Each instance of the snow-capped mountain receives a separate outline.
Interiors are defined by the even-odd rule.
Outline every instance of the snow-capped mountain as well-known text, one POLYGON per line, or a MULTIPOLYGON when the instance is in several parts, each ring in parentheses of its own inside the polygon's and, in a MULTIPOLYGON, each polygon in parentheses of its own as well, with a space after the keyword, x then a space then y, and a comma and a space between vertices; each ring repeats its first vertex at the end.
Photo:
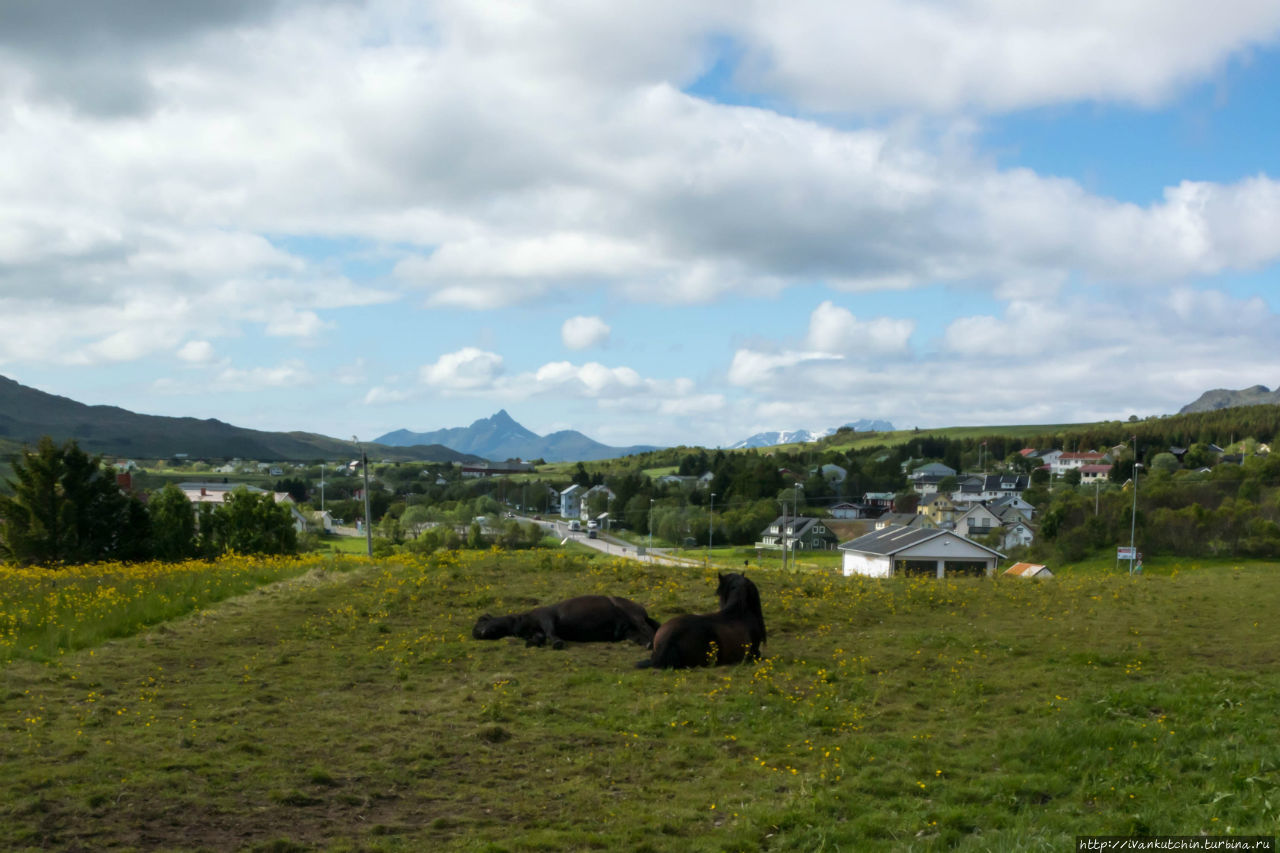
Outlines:
MULTIPOLYGON (((838 428, 831 428, 815 432, 806 429, 760 432, 731 445, 727 449, 759 448, 786 444, 815 442, 835 433, 838 428)), ((881 420, 860 419, 843 426, 856 431, 893 431, 894 427, 890 422, 881 420)))

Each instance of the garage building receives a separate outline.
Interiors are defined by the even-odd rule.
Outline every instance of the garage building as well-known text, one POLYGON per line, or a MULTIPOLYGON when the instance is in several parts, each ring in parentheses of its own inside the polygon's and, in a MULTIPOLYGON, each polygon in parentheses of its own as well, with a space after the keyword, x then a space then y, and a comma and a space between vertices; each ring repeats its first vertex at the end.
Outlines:
POLYGON ((919 576, 943 577, 970 576, 992 576, 1003 554, 966 538, 951 530, 891 525, 841 545, 843 575, 848 576, 856 574, 874 577, 919 576))

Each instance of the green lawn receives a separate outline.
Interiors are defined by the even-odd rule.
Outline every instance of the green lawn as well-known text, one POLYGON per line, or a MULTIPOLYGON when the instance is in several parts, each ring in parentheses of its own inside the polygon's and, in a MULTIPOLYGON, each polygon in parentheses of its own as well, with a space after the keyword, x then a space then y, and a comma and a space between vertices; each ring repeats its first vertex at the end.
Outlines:
POLYGON ((480 612, 505 613, 576 594, 602 592, 634 597, 659 618, 713 608, 714 572, 541 551, 448 554, 432 561, 362 562, 341 572, 317 568, 143 631, 42 662, 16 659, 0 667, 0 838, 7 849, 414 850, 1069 850, 1078 834, 1276 833, 1280 828, 1280 765, 1273 742, 1280 683, 1273 623, 1280 599, 1274 565, 1165 566, 1138 579, 1066 568, 1052 581, 902 579, 883 581, 752 567, 768 623, 767 659, 757 664, 682 672, 635 670, 644 650, 629 644, 572 645, 561 651, 470 639, 469 629, 480 612))

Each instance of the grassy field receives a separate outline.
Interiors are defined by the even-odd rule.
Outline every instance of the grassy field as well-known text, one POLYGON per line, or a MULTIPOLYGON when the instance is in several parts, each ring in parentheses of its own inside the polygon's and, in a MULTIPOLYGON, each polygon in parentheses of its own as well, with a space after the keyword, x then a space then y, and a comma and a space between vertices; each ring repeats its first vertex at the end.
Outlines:
MULTIPOLYGON (((0 666, 0 845, 9 849, 410 850, 781 850, 858 849, 1067 850, 1077 834, 1277 833, 1280 828, 1280 760, 1274 746, 1275 709, 1280 705, 1280 645, 1273 635, 1280 594, 1272 565, 1168 567, 1142 578, 1066 571, 1050 582, 843 579, 829 573, 750 570, 761 590, 769 632, 766 661, 732 668, 678 672, 635 670, 644 650, 632 645, 572 645, 561 651, 470 639, 474 618, 592 591, 628 595, 659 617, 712 608, 714 574, 548 552, 490 553, 448 554, 431 562, 308 562, 294 575, 125 636, 55 655, 22 653, 0 666)), ((4 598, 0 610, 6 619, 34 620, 31 610, 4 598)), ((83 620, 103 618, 110 601, 83 610, 83 620)))

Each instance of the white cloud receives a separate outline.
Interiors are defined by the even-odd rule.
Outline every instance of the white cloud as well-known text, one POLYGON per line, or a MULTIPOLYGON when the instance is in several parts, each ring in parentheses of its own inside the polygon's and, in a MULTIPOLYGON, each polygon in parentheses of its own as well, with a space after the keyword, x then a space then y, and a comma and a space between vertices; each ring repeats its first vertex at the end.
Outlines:
POLYGON ((218 374, 210 388, 216 391, 237 392, 256 391, 308 386, 314 383, 314 377, 302 362, 297 360, 290 360, 272 367, 237 368, 227 367, 218 374))
POLYGON ((181 360, 194 364, 206 364, 214 360, 215 351, 211 343, 205 340, 190 340, 179 349, 176 354, 181 360))
POLYGON ((886 418, 900 427, 976 424, 1079 422, 1176 411, 1209 388, 1272 384, 1280 373, 1280 356, 1268 342, 1280 335, 1280 316, 1258 297, 1235 298, 1223 292, 1179 288, 1144 300, 1131 300, 1122 292, 1097 287, 1076 289, 1059 298, 1009 301, 1001 314, 960 317, 947 327, 938 350, 883 354, 871 364, 842 360, 817 361, 811 354, 746 348, 734 354, 730 380, 750 391, 751 421, 778 424, 788 427, 810 424, 836 425, 858 417, 886 418))
POLYGON ((368 390, 363 400, 365 404, 375 405, 404 402, 411 399, 415 396, 413 391, 406 389, 395 389, 382 386, 376 386, 368 390))
POLYGON ((1280 9, 1265 0, 1248 0, 1221 8, 1193 0, 1154 0, 1119 4, 1102 0, 1085 0, 1066 6, 1050 3, 1008 3, 1001 0, 973 0, 935 4, 874 0, 853 6, 828 0, 761 0, 744 6, 733 29, 749 41, 739 82, 758 85, 819 111, 846 110, 1003 111, 1086 100, 1116 100, 1151 106, 1168 99, 1177 89, 1216 71, 1228 57, 1274 40, 1280 30, 1280 9))
POLYGON ((908 348, 910 337, 916 325, 913 320, 887 318, 877 318, 867 321, 859 320, 852 312, 829 301, 824 301, 811 314, 807 345, 815 350, 828 353, 849 354, 860 352, 902 352, 908 348))
POLYGON ((782 372, 803 365, 810 369, 818 370, 823 363, 839 362, 842 357, 821 352, 808 352, 786 351, 773 353, 744 349, 736 350, 728 371, 728 379, 731 384, 746 387, 757 387, 771 381, 782 372))
POLYGON ((566 362, 552 362, 539 367, 533 376, 539 391, 569 386, 588 396, 614 396, 631 392, 643 387, 645 382, 636 371, 628 367, 609 368, 593 361, 579 366, 566 362))
POLYGON ((420 378, 427 385, 449 391, 482 390, 489 388, 503 371, 503 358, 498 354, 471 347, 466 347, 460 350, 443 355, 434 363, 421 367, 420 378))
POLYGON ((594 316, 576 316, 568 319, 562 324, 561 331, 562 342, 567 349, 580 350, 601 346, 608 341, 611 329, 601 318, 594 316))
POLYGON ((266 334, 274 336, 282 336, 304 338, 312 338, 327 329, 333 328, 333 323, 324 321, 312 311, 285 311, 268 322, 266 326, 266 334))

